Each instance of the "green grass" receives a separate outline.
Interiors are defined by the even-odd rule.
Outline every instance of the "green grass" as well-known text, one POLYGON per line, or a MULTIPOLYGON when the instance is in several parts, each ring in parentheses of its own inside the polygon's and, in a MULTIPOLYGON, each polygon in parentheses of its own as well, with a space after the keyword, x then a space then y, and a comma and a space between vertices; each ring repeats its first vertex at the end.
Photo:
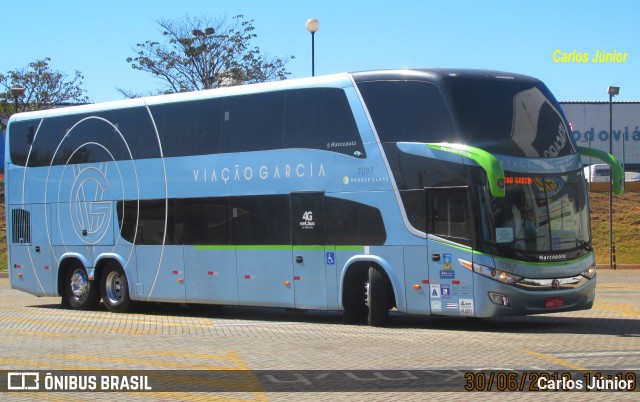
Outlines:
MULTIPOLYGON (((640 264, 640 192, 628 192, 620 196, 613 196, 613 239, 616 251, 616 264, 640 264)), ((596 263, 601 264, 608 264, 610 256, 609 247, 609 193, 598 193, 590 192, 589 196, 593 244, 596 255, 596 263)))

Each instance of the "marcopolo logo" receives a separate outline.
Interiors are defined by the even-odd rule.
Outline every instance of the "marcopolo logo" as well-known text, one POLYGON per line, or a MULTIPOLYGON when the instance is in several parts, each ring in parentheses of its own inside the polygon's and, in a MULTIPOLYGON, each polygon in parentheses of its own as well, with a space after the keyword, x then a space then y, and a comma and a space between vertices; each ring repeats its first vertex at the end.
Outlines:
POLYGON ((107 166, 102 164, 98 168, 91 166, 80 169, 77 165, 73 167, 75 180, 74 180, 70 196, 71 219, 75 233, 84 242, 90 244, 97 244, 105 235, 110 225, 112 210, 112 201, 103 201, 103 197, 109 186, 107 175, 107 166))

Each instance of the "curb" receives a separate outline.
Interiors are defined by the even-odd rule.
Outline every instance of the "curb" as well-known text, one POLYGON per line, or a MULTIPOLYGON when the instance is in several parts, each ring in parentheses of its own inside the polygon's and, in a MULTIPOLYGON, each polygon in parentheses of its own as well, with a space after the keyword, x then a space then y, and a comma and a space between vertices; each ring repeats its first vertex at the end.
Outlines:
MULTIPOLYGON (((640 264, 616 264, 616 269, 628 270, 629 269, 640 269, 640 264)), ((610 264, 597 264, 597 267, 596 265, 597 270, 612 270, 610 264)))
POLYGON ((8 277, 8 272, 6 271, 2 272, 0 272, 0 278, 8 277))

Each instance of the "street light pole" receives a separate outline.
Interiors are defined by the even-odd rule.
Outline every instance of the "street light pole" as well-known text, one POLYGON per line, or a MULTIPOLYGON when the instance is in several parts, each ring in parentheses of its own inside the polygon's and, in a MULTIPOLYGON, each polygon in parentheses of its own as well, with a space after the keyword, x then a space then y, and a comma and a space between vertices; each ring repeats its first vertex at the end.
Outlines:
POLYGON ((314 39, 315 37, 315 33, 319 28, 320 25, 318 20, 314 18, 312 18, 306 21, 306 29, 311 33, 312 39, 312 77, 315 76, 315 43, 314 39))
MULTIPOLYGON (((609 185, 609 226, 610 248, 610 268, 616 271, 615 245, 613 238, 613 170, 610 166, 609 185)), ((612 142, 613 137, 612 122, 612 98, 619 94, 619 87, 608 86, 609 102, 609 153, 613 156, 613 149, 612 142)))
POLYGON ((11 94, 14 99, 15 109, 15 113, 18 113, 19 111, 18 99, 24 97, 25 93, 25 88, 22 87, 18 85, 11 88, 10 91, 11 94))

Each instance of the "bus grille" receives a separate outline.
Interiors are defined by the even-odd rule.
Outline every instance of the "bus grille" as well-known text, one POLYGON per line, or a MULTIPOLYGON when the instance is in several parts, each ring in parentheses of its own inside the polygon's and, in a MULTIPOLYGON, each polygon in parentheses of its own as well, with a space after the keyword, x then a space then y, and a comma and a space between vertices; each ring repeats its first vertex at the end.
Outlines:
POLYGON ((12 219, 12 243, 19 244, 23 244, 32 242, 31 241, 30 212, 26 210, 22 209, 12 209, 11 213, 12 219))

